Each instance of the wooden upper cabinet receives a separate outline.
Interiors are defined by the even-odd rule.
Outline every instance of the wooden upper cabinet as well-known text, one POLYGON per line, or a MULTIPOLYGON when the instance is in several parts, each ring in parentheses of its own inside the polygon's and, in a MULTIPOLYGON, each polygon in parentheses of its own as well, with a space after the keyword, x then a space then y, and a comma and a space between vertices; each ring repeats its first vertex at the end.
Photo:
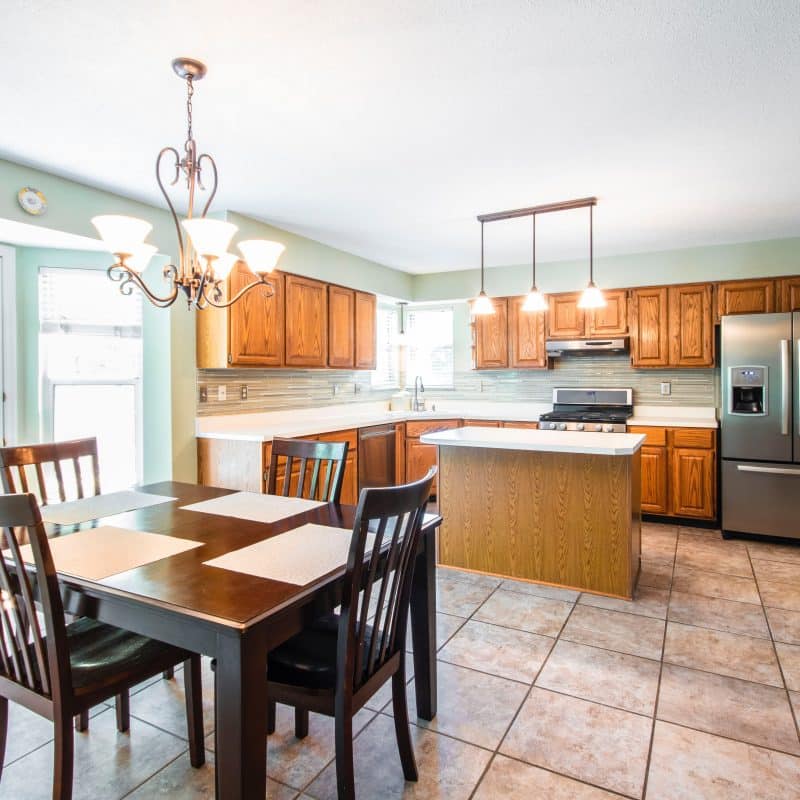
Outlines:
POLYGON ((666 287, 653 287, 651 288, 639 288, 631 290, 630 307, 630 324, 632 359, 633 367, 660 367, 669 365, 668 330, 668 291, 666 287))
POLYGON ((580 292, 549 295, 548 338, 555 339, 584 338, 585 334, 585 312, 577 306, 580 298, 580 292))
POLYGON ((354 367, 355 351, 355 294, 354 290, 338 286, 330 285, 328 289, 328 365, 332 367, 349 368, 354 367))
POLYGON ((508 302, 506 298, 493 298, 492 303, 495 310, 495 314, 481 315, 475 315, 476 369, 488 369, 508 368, 509 364, 508 329, 508 302))
POLYGON ((521 309, 526 297, 521 296, 508 298, 508 321, 509 365, 512 369, 521 368, 546 368, 548 364, 545 347, 545 314, 541 312, 527 312, 521 309))
POLYGON ((377 300, 376 295, 356 290, 355 295, 355 361, 354 366, 358 369, 375 369, 377 365, 377 300))
POLYGON ((285 362, 286 366, 305 367, 325 367, 328 362, 328 307, 327 284, 297 275, 286 275, 285 282, 286 333, 285 338, 285 362))
POLYGON ((727 281, 717 284, 717 313, 719 317, 736 314, 761 313, 771 313, 776 310, 775 297, 775 281, 771 279, 760 279, 756 280, 727 281))
POLYGON ((777 304, 777 310, 783 312, 800 311, 800 277, 789 277, 780 279, 777 282, 778 295, 777 304))
POLYGON ((587 337, 607 337, 624 335, 628 333, 628 294, 627 290, 607 290, 603 292, 606 302, 605 307, 591 310, 587 312, 585 317, 586 333, 587 337))
POLYGON ((713 301, 712 285, 707 284, 670 286, 668 290, 669 316, 669 365, 679 367, 707 367, 714 365, 714 339, 712 305, 713 301))

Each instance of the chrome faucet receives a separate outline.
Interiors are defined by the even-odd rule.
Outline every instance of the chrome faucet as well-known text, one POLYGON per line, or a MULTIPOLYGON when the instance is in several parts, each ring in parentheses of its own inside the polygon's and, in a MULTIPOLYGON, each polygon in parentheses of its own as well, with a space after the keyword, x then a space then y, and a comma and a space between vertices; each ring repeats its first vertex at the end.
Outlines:
POLYGON ((421 376, 415 376, 414 391, 414 399, 412 409, 414 412, 425 411, 425 401, 424 396, 421 400, 418 395, 425 392, 425 388, 421 376))

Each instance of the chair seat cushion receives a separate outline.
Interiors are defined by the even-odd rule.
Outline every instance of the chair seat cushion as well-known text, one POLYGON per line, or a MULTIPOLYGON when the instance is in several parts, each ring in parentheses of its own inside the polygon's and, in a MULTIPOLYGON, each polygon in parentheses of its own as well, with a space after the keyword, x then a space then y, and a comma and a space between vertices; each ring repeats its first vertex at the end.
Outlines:
POLYGON ((95 692, 106 686, 118 685, 132 681, 143 680, 190 657, 189 653, 165 643, 87 618, 81 618, 67 626, 67 637, 70 654, 73 687, 76 694, 95 692))

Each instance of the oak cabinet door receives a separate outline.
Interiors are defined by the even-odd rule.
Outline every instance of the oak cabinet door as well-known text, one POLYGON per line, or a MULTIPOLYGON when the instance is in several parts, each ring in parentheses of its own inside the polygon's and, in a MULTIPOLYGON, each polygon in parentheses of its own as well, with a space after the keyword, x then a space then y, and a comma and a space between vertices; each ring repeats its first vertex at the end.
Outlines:
MULTIPOLYGON (((406 439, 406 482, 411 482, 424 478, 430 468, 437 464, 437 449, 435 445, 421 443, 418 439, 406 439)), ((438 474, 432 488, 432 494, 436 494, 438 482, 438 474)))
POLYGON ((545 314, 541 312, 527 312, 522 309, 525 296, 508 298, 508 319, 509 365, 512 369, 521 368, 546 368, 548 364, 545 347, 545 314))
POLYGON ((501 421, 495 420, 483 420, 463 419, 463 427, 482 427, 499 428, 503 425, 501 421))
POLYGON ((508 304, 506 298, 493 298, 492 303, 495 310, 494 314, 475 316, 476 358, 476 369, 487 369, 508 368, 509 364, 508 341, 508 304))
MULTIPOLYGON (((358 431, 353 429, 324 433, 314 437, 320 441, 335 442, 348 441, 348 451, 345 462, 340 502, 344 504, 356 505, 359 497, 358 482, 358 431)), ((324 466, 323 466, 320 477, 320 488, 323 488, 328 475, 324 466)))
POLYGON ((771 313, 775 311, 775 281, 771 279, 761 279, 757 280, 729 281, 718 284, 717 289, 717 311, 719 317, 736 314, 759 313, 771 313))
POLYGON ((603 292, 606 302, 605 307, 588 311, 586 315, 586 336, 591 337, 607 337, 624 335, 628 333, 628 291, 624 290, 608 290, 603 292))
POLYGON ((666 514, 668 510, 667 477, 667 451, 665 447, 656 447, 644 445, 641 449, 641 508, 643 512, 659 514, 666 514))
POLYGON ((354 290, 338 286, 330 285, 328 289, 328 365, 332 367, 349 368, 354 367, 355 349, 355 294, 354 290))
POLYGON ((285 292, 286 324, 285 347, 286 351, 285 362, 286 366, 309 367, 327 367, 328 351, 328 342, 327 285, 318 281, 295 275, 287 275, 285 279, 285 292))
POLYGON ((669 365, 668 338, 668 292, 666 287, 652 287, 654 288, 632 289, 631 294, 630 327, 632 356, 632 365, 638 367, 660 367, 669 365))
POLYGON ((377 365, 377 300, 376 295, 356 290, 355 295, 355 368, 360 369, 375 369, 377 365))
POLYGON ((669 313, 669 361, 671 366, 686 367, 705 367, 714 365, 714 339, 712 306, 713 302, 712 286, 708 284, 697 285, 671 286, 668 291, 669 313))
MULTIPOLYGON (((284 276, 278 273, 274 273, 267 278, 268 288, 261 285, 250 290, 228 310, 229 318, 229 352, 228 363, 232 366, 282 366, 284 359, 284 276)), ((243 288, 255 280, 253 273, 241 262, 237 262, 230 275, 228 287, 229 297, 233 297, 243 288)))
POLYGON ((547 321, 549 338, 556 339, 583 338, 586 334, 585 314, 583 309, 577 308, 581 293, 549 294, 549 311, 547 321))
POLYGON ((716 496, 715 451, 706 449, 672 448, 671 463, 672 514, 677 516, 710 519, 715 517, 716 496))
POLYGON ((778 305, 777 310, 781 312, 791 312, 800 310, 800 277, 795 276, 778 280, 778 305))

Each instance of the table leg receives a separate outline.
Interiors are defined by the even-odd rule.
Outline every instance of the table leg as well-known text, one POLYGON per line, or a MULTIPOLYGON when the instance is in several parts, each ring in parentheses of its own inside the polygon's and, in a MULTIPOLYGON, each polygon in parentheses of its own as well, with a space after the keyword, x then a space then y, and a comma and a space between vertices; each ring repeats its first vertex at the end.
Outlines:
POLYGON ((423 534, 423 549, 417 557, 413 579, 411 599, 411 624, 415 675, 416 701, 418 717, 427 720, 433 720, 437 711, 436 615, 436 573, 435 550, 435 529, 423 534))
POLYGON ((255 635, 239 636, 220 634, 217 638, 216 697, 216 755, 217 797, 221 800, 264 800, 266 793, 266 764, 267 748, 266 725, 267 693, 266 669, 267 655, 263 638, 255 635))

